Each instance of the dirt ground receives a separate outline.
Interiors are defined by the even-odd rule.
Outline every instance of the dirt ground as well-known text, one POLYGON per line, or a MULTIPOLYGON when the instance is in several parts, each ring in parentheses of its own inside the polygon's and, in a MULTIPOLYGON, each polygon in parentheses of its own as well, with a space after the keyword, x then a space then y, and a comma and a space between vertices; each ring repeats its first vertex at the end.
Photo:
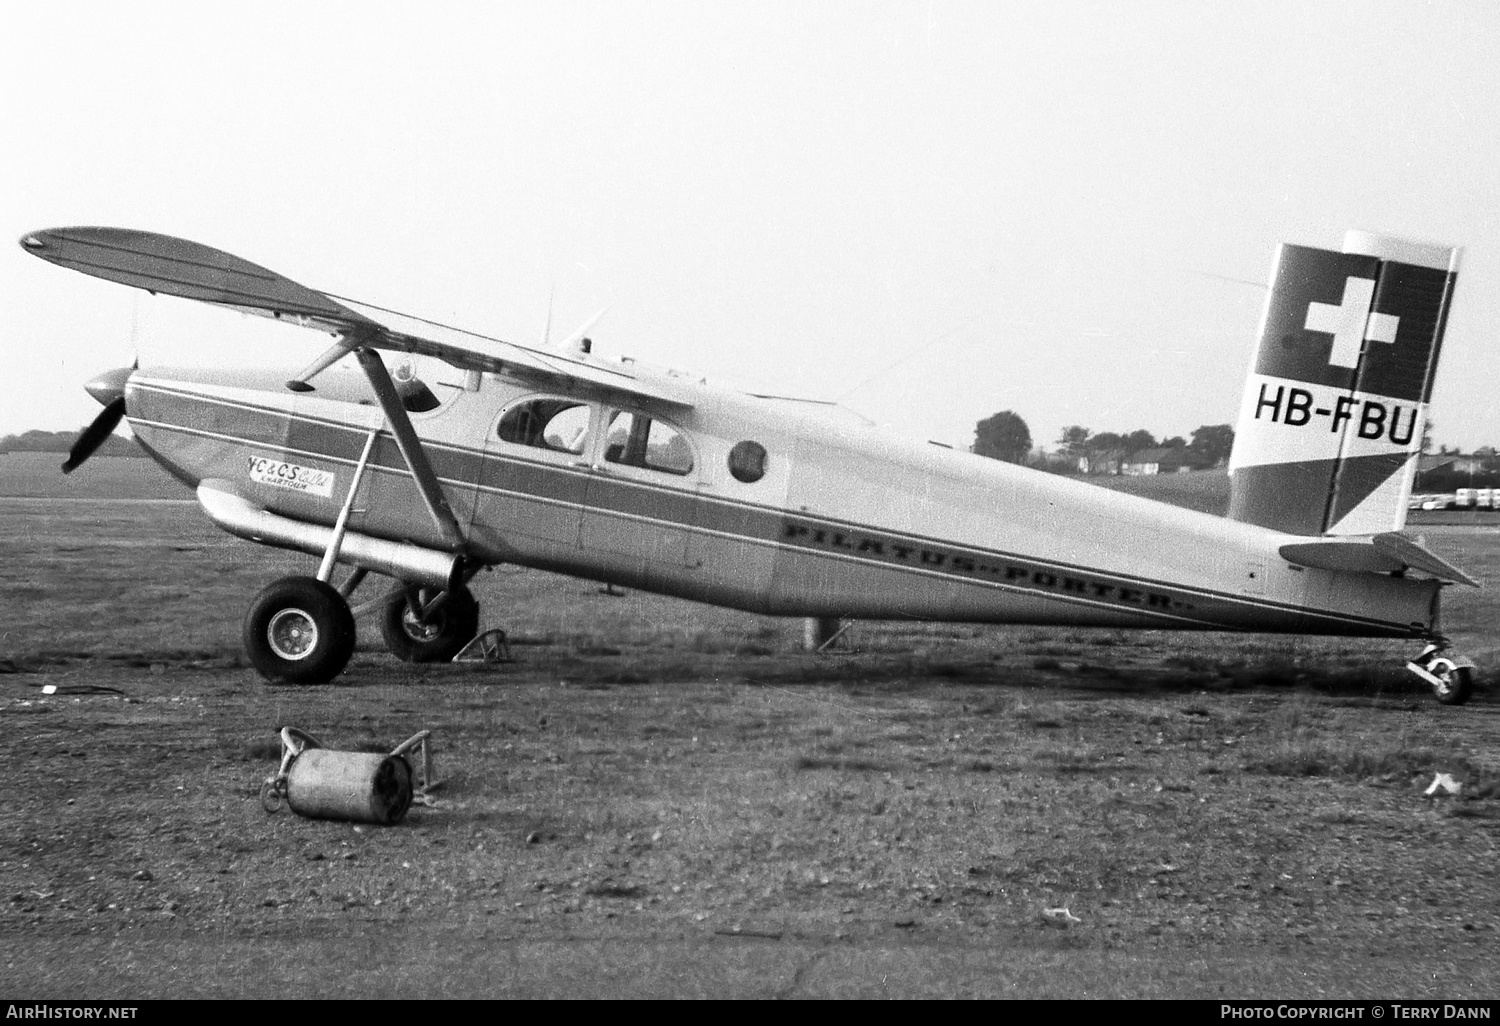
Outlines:
MULTIPOLYGON (((411 667, 393 661, 362 622, 361 649, 347 673, 328 687, 270 687, 242 663, 238 622, 256 589, 310 563, 218 535, 191 504, 0 500, 0 570, 8 605, 0 633, 0 758, 13 787, 0 815, 0 990, 9 998, 244 996, 1082 996, 1494 998, 1500 993, 1500 883, 1493 872, 1500 821, 1500 707, 1493 685, 1500 654, 1490 593, 1453 590, 1449 629, 1483 669, 1477 697, 1465 708, 1439 707, 1399 667, 1413 646, 1359 640, 857 624, 840 652, 800 653, 800 626, 521 571, 488 574, 478 590, 486 624, 508 629, 514 661, 496 666, 411 667), (285 724, 304 728, 339 750, 388 750, 420 729, 432 729, 439 789, 394 828, 265 813, 258 798, 285 724), (1423 794, 1440 771, 1463 783, 1457 797, 1423 794)), ((1494 533, 1456 530, 1430 539, 1444 555, 1490 581, 1500 580, 1500 546, 1494 533)))

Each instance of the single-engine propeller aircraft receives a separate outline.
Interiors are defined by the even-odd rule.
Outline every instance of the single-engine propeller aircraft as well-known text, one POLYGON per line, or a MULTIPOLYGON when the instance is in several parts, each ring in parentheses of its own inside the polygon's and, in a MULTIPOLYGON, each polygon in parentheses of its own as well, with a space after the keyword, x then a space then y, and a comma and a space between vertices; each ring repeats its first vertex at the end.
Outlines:
POLYGON ((33 232, 20 239, 25 251, 67 268, 147 290, 271 317, 332 333, 333 345, 292 378, 261 373, 136 367, 108 372, 86 386, 106 409, 80 436, 63 469, 75 470, 124 417, 145 451, 191 489, 215 524, 242 538, 323 556, 318 574, 273 582, 251 603, 242 635, 251 662, 268 680, 325 683, 346 668, 356 635, 348 598, 370 570, 401 582, 379 604, 385 643, 404 660, 448 660, 478 632, 478 608, 466 583, 480 569, 508 562, 771 615, 1268 632, 1406 638, 1428 643, 1408 666, 1447 704, 1470 697, 1472 662, 1451 656, 1438 619, 1443 585, 1477 583, 1402 531, 1457 266, 1458 250, 1351 231, 1341 252, 1288 245, 1279 249, 1231 457, 1232 505, 1223 519, 930 444, 899 440, 832 407, 715 387, 690 375, 595 355, 578 335, 558 349, 516 345, 451 329, 322 292, 205 245, 130 229, 76 227, 33 232), (381 351, 429 356, 453 366, 463 379, 434 391, 413 374, 389 373, 381 351), (350 353, 365 373, 321 375, 350 353), (352 569, 338 588, 330 582, 337 563, 352 569))

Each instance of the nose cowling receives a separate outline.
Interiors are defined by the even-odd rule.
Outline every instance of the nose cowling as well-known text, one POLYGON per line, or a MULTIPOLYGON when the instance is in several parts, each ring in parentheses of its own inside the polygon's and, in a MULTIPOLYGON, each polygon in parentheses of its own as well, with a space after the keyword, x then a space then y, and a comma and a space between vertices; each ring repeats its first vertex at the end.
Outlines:
POLYGON ((85 388, 104 408, 90 425, 81 432, 71 449, 68 458, 62 465, 63 473, 69 473, 81 466, 118 426, 126 411, 125 392, 127 382, 134 367, 117 369, 103 373, 86 383, 85 388))
POLYGON ((134 368, 126 367, 105 372, 95 377, 85 384, 84 389, 104 407, 124 398, 126 384, 134 368))

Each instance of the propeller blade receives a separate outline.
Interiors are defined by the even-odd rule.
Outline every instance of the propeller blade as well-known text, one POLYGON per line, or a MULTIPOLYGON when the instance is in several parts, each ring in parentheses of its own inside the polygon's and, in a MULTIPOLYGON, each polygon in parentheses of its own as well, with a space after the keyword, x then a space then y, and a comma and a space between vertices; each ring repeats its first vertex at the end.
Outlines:
POLYGON ((66 475, 81 466, 113 432, 125 414, 125 398, 121 396, 108 403, 91 424, 80 434, 71 449, 68 458, 61 466, 66 475))

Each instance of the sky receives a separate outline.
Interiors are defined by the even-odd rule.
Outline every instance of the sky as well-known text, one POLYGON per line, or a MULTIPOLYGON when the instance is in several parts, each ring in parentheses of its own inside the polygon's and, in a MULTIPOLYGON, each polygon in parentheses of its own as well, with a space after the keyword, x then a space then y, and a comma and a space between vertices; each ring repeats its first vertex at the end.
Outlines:
MULTIPOLYGON (((967 447, 979 419, 1010 408, 1048 445, 1069 425, 1170 436, 1235 420, 1275 249, 1283 241, 1337 249, 1351 227, 1466 247, 1431 410, 1436 442, 1467 448, 1500 442, 1500 132, 1500 4, 1473 2, 938 2, 270 2, 231 4, 128 2, 0 3, 0 224, 13 240, 33 229, 108 224, 188 237, 272 268, 304 284, 527 344, 562 335, 606 305, 595 349, 844 405, 908 435, 967 447)), ((318 334, 91 279, 32 258, 14 243, 0 254, 5 387, 0 433, 79 428, 98 412, 83 382, 138 355, 142 365, 303 366, 325 347, 318 334)))

